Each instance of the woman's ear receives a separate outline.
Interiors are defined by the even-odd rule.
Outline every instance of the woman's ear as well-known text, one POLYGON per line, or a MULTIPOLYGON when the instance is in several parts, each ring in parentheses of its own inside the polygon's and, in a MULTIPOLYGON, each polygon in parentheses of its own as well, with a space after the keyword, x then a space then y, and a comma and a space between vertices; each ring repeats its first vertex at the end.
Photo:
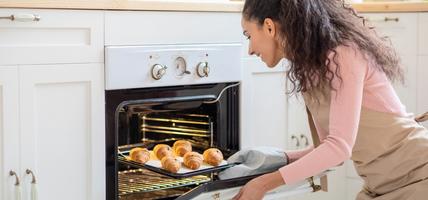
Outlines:
POLYGON ((276 31, 276 25, 272 19, 270 18, 266 18, 264 21, 263 27, 266 33, 271 36, 274 37, 275 37, 276 31))

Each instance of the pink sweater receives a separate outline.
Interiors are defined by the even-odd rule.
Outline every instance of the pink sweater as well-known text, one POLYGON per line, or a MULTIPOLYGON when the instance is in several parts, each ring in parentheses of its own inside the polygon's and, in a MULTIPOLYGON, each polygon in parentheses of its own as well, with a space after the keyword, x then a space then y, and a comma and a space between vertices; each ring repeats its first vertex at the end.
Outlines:
MULTIPOLYGON (((338 54, 337 61, 341 67, 340 74, 343 80, 341 86, 338 78, 333 79, 333 85, 338 91, 331 91, 331 97, 329 119, 329 130, 321 129, 315 118, 314 120, 315 124, 321 143, 316 149, 312 147, 305 150, 293 152, 287 152, 289 159, 295 161, 279 169, 279 170, 286 184, 292 184, 317 174, 329 168, 336 166, 350 158, 357 134, 361 108, 364 107, 373 110, 388 113, 392 113, 401 116, 406 115, 405 109, 396 94, 391 84, 384 73, 373 66, 374 62, 370 62, 357 50, 355 50, 351 47, 341 46, 336 48, 338 54)), ((332 63, 330 68, 335 70, 336 66, 332 63)))

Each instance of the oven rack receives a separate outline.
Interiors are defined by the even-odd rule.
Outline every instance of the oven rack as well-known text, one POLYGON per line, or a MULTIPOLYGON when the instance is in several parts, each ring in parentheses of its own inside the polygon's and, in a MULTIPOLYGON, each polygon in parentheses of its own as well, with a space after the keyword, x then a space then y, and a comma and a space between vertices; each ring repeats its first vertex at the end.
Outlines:
POLYGON ((167 176, 171 178, 179 179, 193 177, 198 175, 202 175, 211 173, 223 170, 231 167, 240 163, 229 163, 224 165, 216 166, 212 166, 214 167, 204 169, 196 170, 184 173, 175 173, 164 170, 164 169, 149 165, 144 164, 130 160, 126 159, 128 151, 127 153, 118 151, 118 161, 123 164, 137 168, 142 169, 146 169, 151 171, 157 173, 167 176))
POLYGON ((172 178, 143 169, 137 169, 133 170, 129 170, 118 172, 119 195, 126 195, 138 193, 154 192, 154 191, 171 189, 176 188, 193 185, 197 185, 208 182, 211 180, 209 177, 201 175, 196 176, 187 178, 180 179, 176 179, 172 178))

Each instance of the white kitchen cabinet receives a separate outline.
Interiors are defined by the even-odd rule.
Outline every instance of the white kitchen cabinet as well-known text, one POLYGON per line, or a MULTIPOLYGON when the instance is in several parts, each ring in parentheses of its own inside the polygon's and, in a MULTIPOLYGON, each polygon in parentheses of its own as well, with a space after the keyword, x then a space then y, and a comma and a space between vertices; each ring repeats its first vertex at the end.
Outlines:
POLYGON ((15 21, 4 19, 0 19, 0 65, 30 64, 28 65, 41 64, 74 63, 103 63, 103 57, 104 36, 103 32, 104 26, 104 15, 103 11, 50 10, 36 9, 0 9, 0 17, 7 17, 13 15, 17 18, 15 21), (18 20, 29 19, 36 16, 40 18, 40 21, 28 20, 23 22, 18 20))
POLYGON ((417 73, 418 57, 415 55, 401 55, 402 65, 404 72, 404 84, 399 81, 395 82, 393 85, 401 101, 406 107, 406 111, 409 113, 416 113, 417 111, 417 84, 417 73))
POLYGON ((419 16, 419 32, 418 37, 419 51, 419 55, 428 55, 428 36, 427 38, 428 32, 428 13, 420 13, 419 16))
POLYGON ((369 14, 362 14, 368 21, 370 25, 375 27, 375 29, 379 36, 386 36, 392 43, 401 59, 404 72, 405 83, 403 85, 399 82, 394 83, 394 86, 400 99, 405 106, 408 112, 415 113, 416 111, 416 95, 417 85, 416 77, 418 42, 418 13, 373 13, 369 14))
POLYGON ((241 136, 242 148, 258 146, 268 146, 277 147, 285 150, 287 143, 287 102, 285 82, 285 66, 278 66, 275 68, 269 68, 258 58, 248 57, 243 59, 242 102, 242 113, 241 117, 242 125, 241 136))
POLYGON ((32 176, 24 172, 29 169, 34 173, 37 183, 38 199, 48 200, 65 199, 71 200, 80 199, 105 199, 105 158, 104 109, 103 64, 69 64, 67 65, 56 65, 20 66, 19 70, 20 80, 19 98, 20 128, 20 163, 22 194, 24 200, 30 200, 32 176))
MULTIPOLYGON (((308 147, 309 145, 313 144, 310 130, 307 117, 306 108, 303 98, 300 94, 295 94, 297 95, 289 96, 287 99, 288 110, 287 119, 288 146, 287 146, 289 150, 295 150, 304 149, 308 147)), ((293 86, 290 82, 286 85, 288 86, 287 90, 291 90, 293 86)))
POLYGON ((8 176, 10 170, 15 171, 20 180, 22 200, 30 200, 32 175, 25 172, 29 169, 35 176, 39 199, 47 200, 60 199, 105 199, 105 166, 104 85, 103 74, 104 50, 104 11, 53 10, 33 9, 0 9, 0 17, 14 16, 16 20, 0 19, 0 106, 0 156, 1 164, 0 199, 14 199, 14 189, 15 177, 8 176), (29 19, 41 17, 39 21, 29 19))
POLYGON ((15 177, 9 175, 9 171, 14 171, 19 177, 21 173, 19 166, 19 160, 18 155, 20 151, 19 144, 19 131, 18 86, 18 70, 16 66, 0 66, 0 173, 1 171, 0 180, 0 199, 6 199, 4 200, 15 199, 14 192, 15 177))
MULTIPOLYGON (((417 87, 417 93, 418 97, 417 102, 417 113, 420 114, 427 112, 428 112, 428 94, 427 90, 428 86, 428 76, 427 78, 428 72, 428 55, 424 56, 419 56, 418 68, 417 73, 417 82, 418 80, 417 87)), ((428 128, 428 122, 424 122, 423 125, 428 128)))
POLYGON ((379 36, 387 36, 397 50, 400 55, 415 55, 417 52, 417 39, 418 13, 371 13, 369 14, 362 14, 367 20, 369 25, 373 26, 377 29, 375 29, 379 36))

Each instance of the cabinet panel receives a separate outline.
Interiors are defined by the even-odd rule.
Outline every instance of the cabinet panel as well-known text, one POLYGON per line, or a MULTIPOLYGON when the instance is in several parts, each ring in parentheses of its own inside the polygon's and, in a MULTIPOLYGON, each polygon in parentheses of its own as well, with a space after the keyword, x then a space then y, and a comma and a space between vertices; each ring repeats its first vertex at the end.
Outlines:
POLYGON ((15 177, 8 175, 11 170, 16 172, 18 176, 20 176, 19 163, 18 154, 19 156, 19 132, 18 87, 18 70, 16 66, 5 66, 0 68, 0 170, 1 174, 0 177, 0 199, 15 199, 14 194, 15 177))
MULTIPOLYGON (((288 97, 288 114, 287 118, 288 124, 287 122, 288 144, 288 149, 292 150, 293 149, 303 149, 312 144, 312 139, 309 127, 306 111, 306 107, 303 98, 300 94, 298 94, 288 97)), ((288 89, 292 87, 291 83, 288 83, 288 89)))
POLYGON ((132 11, 128 12, 122 11, 108 11, 105 15, 105 45, 134 45, 157 44, 179 44, 202 43, 240 43, 242 39, 242 30, 240 25, 241 13, 193 12, 167 12, 145 11, 138 12, 132 11), (155 20, 156 28, 152 28, 155 20))
POLYGON ((419 55, 428 55, 428 17, 428 13, 420 13, 419 16, 419 35, 418 39, 419 49, 419 55))
POLYGON ((4 19, 0 20, 0 65, 15 64, 37 64, 60 63, 78 63, 103 62, 103 46, 104 42, 103 33, 104 15, 102 11, 76 11, 70 10, 10 9, 0 9, 0 16, 2 17, 14 15, 19 17, 23 14, 30 15, 36 15, 40 17, 40 21, 28 21, 24 22, 16 20, 14 21, 4 19))
MULTIPOLYGON (((26 66, 20 67, 21 83, 20 97, 21 111, 21 134, 22 152, 21 156, 22 170, 31 169, 38 179, 38 198, 46 200, 63 199, 73 200, 78 199, 105 199, 105 168, 104 163, 105 159, 104 146, 104 105, 103 66, 99 64, 77 64, 75 65, 26 66)), ((24 199, 30 194, 30 185, 31 177, 27 175, 22 179, 24 199)))
POLYGON ((417 36, 418 14, 416 13, 375 13, 371 14, 362 14, 367 19, 369 24, 375 27, 377 32, 380 36, 387 36, 391 41, 393 45, 396 49, 400 55, 416 55, 417 51, 417 36))
MULTIPOLYGON (((428 56, 420 56, 419 58, 417 76, 417 82, 418 80, 417 87, 417 114, 421 114, 427 112, 428 112, 428 94, 427 90, 428 86, 428 76, 427 78, 428 72, 428 56)), ((428 122, 424 122, 423 125, 428 128, 428 122)))
POLYGON ((404 71, 404 76, 405 80, 404 84, 398 81, 393 85, 401 101, 406 107, 407 112, 412 113, 413 113, 417 112, 416 108, 417 94, 417 66, 418 64, 416 55, 404 55, 400 58, 402 58, 402 64, 404 71))
POLYGON ((242 148, 254 146, 271 146, 285 149, 287 142, 286 122, 287 108, 287 102, 285 90, 285 66, 278 66, 273 69, 266 67, 264 63, 257 58, 244 58, 243 68, 244 74, 242 86, 243 87, 242 96, 242 128, 241 132, 242 144, 242 148))

